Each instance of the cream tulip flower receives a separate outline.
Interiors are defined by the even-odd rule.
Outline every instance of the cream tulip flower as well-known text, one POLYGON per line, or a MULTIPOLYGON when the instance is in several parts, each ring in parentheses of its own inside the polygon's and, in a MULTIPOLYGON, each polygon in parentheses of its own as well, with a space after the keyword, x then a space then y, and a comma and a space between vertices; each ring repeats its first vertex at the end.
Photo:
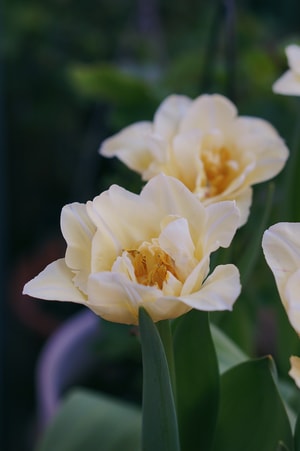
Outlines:
POLYGON ((288 46, 287 46, 285 50, 287 55, 288 63, 290 69, 288 70, 274 83, 272 88, 275 93, 287 95, 291 95, 300 96, 300 46, 293 44, 288 46))
POLYGON ((138 307, 143 306, 154 321, 175 318, 194 308, 207 311, 231 309, 240 292, 239 272, 233 264, 217 266, 210 275, 210 254, 220 247, 228 247, 237 229, 239 221, 239 212, 233 201, 225 201, 204 207, 178 179, 159 174, 146 184, 140 195, 133 194, 116 185, 86 204, 74 203, 63 207, 61 217, 61 229, 67 244, 66 256, 50 264, 36 277, 25 285, 23 293, 40 299, 68 301, 84 304, 104 319, 127 324, 138 324, 138 307))
POLYGON ((161 172, 179 179, 206 205, 225 200, 235 200, 241 213, 240 226, 244 224, 247 220, 252 199, 252 185, 270 179, 279 173, 283 167, 288 156, 288 149, 273 127, 265 120, 252 117, 239 117, 235 106, 225 96, 215 95, 203 95, 193 100, 185 96, 173 95, 166 98, 155 114, 153 122, 139 122, 129 126, 120 132, 104 141, 100 148, 100 154, 107 157, 117 157, 130 168, 140 173, 145 181, 161 172))
POLYGON ((281 300, 286 311, 290 322, 296 332, 300 335, 300 223, 279 223, 272 226, 264 232, 262 243, 263 251, 267 262, 273 273, 281 300))
POLYGON ((300 387, 300 358, 296 356, 291 356, 290 359, 291 368, 289 372, 289 374, 294 380, 299 389, 300 387))

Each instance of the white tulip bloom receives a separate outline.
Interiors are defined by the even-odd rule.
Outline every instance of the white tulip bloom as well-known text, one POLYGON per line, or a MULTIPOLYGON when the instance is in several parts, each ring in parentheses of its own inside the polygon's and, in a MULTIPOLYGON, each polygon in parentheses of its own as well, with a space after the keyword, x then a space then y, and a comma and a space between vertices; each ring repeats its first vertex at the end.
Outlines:
POLYGON ((50 264, 36 277, 25 285, 23 293, 41 299, 76 302, 86 305, 98 315, 108 320, 128 324, 138 324, 138 307, 143 306, 154 321, 178 317, 193 308, 207 311, 231 309, 240 292, 239 272, 235 266, 230 264, 217 266, 210 275, 210 254, 219 248, 229 246, 239 224, 239 212, 233 201, 215 203, 206 207, 176 178, 159 175, 149 180, 139 196, 115 185, 86 204, 74 203, 63 207, 61 218, 61 229, 67 245, 65 257, 50 264))
POLYGON ((288 149, 275 130, 267 121, 253 117, 239 116, 233 103, 223 96, 216 95, 203 95, 193 100, 185 96, 171 95, 162 102, 155 114, 153 122, 139 122, 127 127, 120 132, 104 141, 100 149, 100 154, 107 157, 117 157, 130 168, 141 174, 143 180, 147 181, 157 174, 162 173, 175 177, 182 181, 197 198, 207 205, 224 200, 235 200, 241 213, 240 226, 244 224, 247 220, 252 200, 252 185, 270 179, 279 173, 283 167, 288 156, 288 149))

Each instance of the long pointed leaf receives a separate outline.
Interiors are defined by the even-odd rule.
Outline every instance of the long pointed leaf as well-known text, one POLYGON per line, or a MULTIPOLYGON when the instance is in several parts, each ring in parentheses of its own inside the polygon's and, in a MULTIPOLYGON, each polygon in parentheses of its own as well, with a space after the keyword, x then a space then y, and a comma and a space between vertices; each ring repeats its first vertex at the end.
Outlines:
POLYGON ((142 348, 143 368, 143 410, 142 445, 143 451, 180 451, 178 433, 177 420, 174 400, 166 357, 161 340, 155 325, 145 310, 141 308, 139 314, 140 331, 142 348))
POLYGON ((208 317, 208 313, 194 310, 190 312, 179 320, 176 328, 174 339, 177 397, 178 417, 181 447, 182 451, 209 451, 211 448, 216 424, 219 398, 219 376, 217 359, 210 331, 208 317))
POLYGON ((260 359, 246 361, 230 369, 221 376, 221 404, 213 451, 251 451, 256 450, 271 451, 287 448, 293 451, 293 439, 290 424, 284 406, 273 377, 273 361, 270 356, 260 359))

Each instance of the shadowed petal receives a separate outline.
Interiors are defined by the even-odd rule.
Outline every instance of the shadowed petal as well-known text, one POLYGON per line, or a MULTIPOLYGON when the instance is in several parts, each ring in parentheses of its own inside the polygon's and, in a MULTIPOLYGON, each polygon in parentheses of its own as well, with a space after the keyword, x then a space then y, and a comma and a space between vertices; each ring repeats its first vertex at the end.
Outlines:
POLYGON ((231 310, 233 305, 240 293, 241 289, 238 269, 233 265, 230 264, 226 265, 217 266, 211 275, 207 278, 198 292, 185 296, 180 296, 179 299, 191 307, 200 310, 208 311, 231 310))
POLYGON ((86 302, 86 298, 82 292, 75 287, 73 281, 74 274, 66 265, 64 259, 59 259, 50 264, 37 276, 26 284, 23 290, 23 294, 31 296, 40 299, 62 301, 66 301, 85 304, 86 302))

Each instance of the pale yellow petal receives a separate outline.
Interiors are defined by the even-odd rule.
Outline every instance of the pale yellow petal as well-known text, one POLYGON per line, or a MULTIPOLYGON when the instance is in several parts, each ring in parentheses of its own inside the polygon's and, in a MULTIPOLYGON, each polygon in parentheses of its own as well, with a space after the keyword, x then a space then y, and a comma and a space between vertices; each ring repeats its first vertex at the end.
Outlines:
POLYGON ((290 276, 297 271, 300 266, 300 223, 279 223, 272 226, 267 230, 264 233, 262 241, 263 252, 266 260, 273 273, 279 293, 279 294, 284 305, 287 309, 287 300, 285 294, 285 287, 290 276))
POLYGON ((300 46, 294 44, 290 44, 292 45, 287 46, 285 50, 287 55, 288 63, 290 68, 295 74, 300 75, 300 46))
POLYGON ((60 259, 50 264, 38 275, 24 286, 23 294, 31 296, 40 299, 62 301, 66 301, 85 304, 86 302, 86 297, 81 291, 76 288, 73 282, 73 277, 74 275, 66 265, 64 259, 60 259))
POLYGON ((209 311, 232 310, 233 305, 240 293, 241 289, 239 278, 239 270, 233 265, 229 264, 227 265, 223 265, 217 266, 211 275, 204 282, 200 290, 189 295, 179 297, 180 300, 189 306, 198 310, 209 311))
POLYGON ((214 94, 212 95, 202 95, 193 101, 193 102, 182 121, 179 129, 180 133, 199 128, 204 133, 209 132, 214 129, 226 130, 231 124, 237 113, 236 107, 228 99, 221 95, 214 94))
POLYGON ((87 204, 88 213, 99 230, 103 230, 104 236, 110 234, 110 239, 114 244, 115 249, 119 252, 123 249, 131 248, 141 241, 158 235, 159 231, 159 225, 161 218, 155 206, 156 198, 152 197, 147 200, 118 186, 114 185, 105 192, 87 204))
POLYGON ((300 95, 300 75, 299 75, 295 73, 290 70, 288 70, 274 83, 272 88, 274 93, 287 95, 298 96, 300 95))
POLYGON ((183 183, 172 177, 168 177, 162 174, 160 174, 149 181, 142 191, 141 196, 141 202, 148 201, 150 204, 154 199, 156 215, 162 219, 167 216, 172 215, 188 218, 192 240, 196 242, 199 236, 203 231, 205 216, 205 208, 183 183))
POLYGON ((86 292, 87 284, 87 278, 91 270, 91 249, 92 241, 96 228, 87 213, 86 206, 85 204, 73 203, 63 207, 61 215, 61 229, 68 246, 66 250, 65 259, 67 265, 76 275, 74 281, 77 286, 83 291, 86 292))
POLYGON ((206 207, 206 214, 205 231, 204 236, 200 237, 204 254, 207 254, 214 251, 220 247, 224 247, 225 248, 229 246, 235 234, 240 222, 240 213, 234 201, 226 201, 222 202, 214 203, 206 207))
POLYGON ((300 261, 299 263, 299 269, 291 275, 288 279, 285 287, 283 296, 284 296, 286 304, 286 308, 289 320, 291 324, 299 336, 300 334, 300 261))
POLYGON ((103 142, 99 150, 100 154, 106 157, 117 157, 130 168, 141 173, 146 170, 153 159, 153 154, 151 148, 149 145, 149 138, 153 133, 153 128, 151 122, 139 122, 127 127, 118 133, 107 139, 103 142))
POLYGON ((107 320, 127 324, 138 324, 138 313, 139 307, 143 306, 155 322, 164 319, 174 318, 181 315, 189 309, 176 298, 164 298, 162 291, 155 287, 146 286, 129 281, 123 273, 103 272, 91 276, 89 280, 89 297, 88 306, 98 315, 107 320))
POLYGON ((192 191, 194 191, 196 187, 196 182, 201 171, 203 172, 203 164, 200 159, 200 151, 203 135, 200 129, 195 130, 191 130, 187 132, 179 134, 174 138, 173 142, 172 155, 178 178, 192 191))
POLYGON ((293 378, 299 389, 300 387, 300 358, 296 356, 291 356, 290 359, 291 368, 288 374, 293 378))
POLYGON ((153 129, 154 133, 164 138, 168 143, 175 134, 177 134, 179 125, 181 120, 186 113, 192 102, 188 97, 181 95, 171 95, 164 100, 161 104, 156 113, 154 117, 153 125, 153 129))
POLYGON ((289 155, 289 151, 284 142, 273 127, 267 122, 257 118, 241 117, 236 120, 235 132, 236 130, 236 146, 244 154, 252 155, 252 159, 255 164, 251 171, 247 171, 244 183, 249 186, 269 179, 277 175, 282 169, 289 155))
POLYGON ((195 246, 190 234, 188 222, 186 218, 179 218, 172 221, 163 229, 158 239, 159 245, 174 261, 179 280, 184 281, 191 272, 197 263, 194 255, 195 251, 195 246))
POLYGON ((194 292, 198 292, 202 285, 204 280, 207 276, 209 272, 210 257, 211 256, 207 255, 203 257, 195 267, 186 279, 183 285, 181 293, 180 298, 187 296, 194 292))

